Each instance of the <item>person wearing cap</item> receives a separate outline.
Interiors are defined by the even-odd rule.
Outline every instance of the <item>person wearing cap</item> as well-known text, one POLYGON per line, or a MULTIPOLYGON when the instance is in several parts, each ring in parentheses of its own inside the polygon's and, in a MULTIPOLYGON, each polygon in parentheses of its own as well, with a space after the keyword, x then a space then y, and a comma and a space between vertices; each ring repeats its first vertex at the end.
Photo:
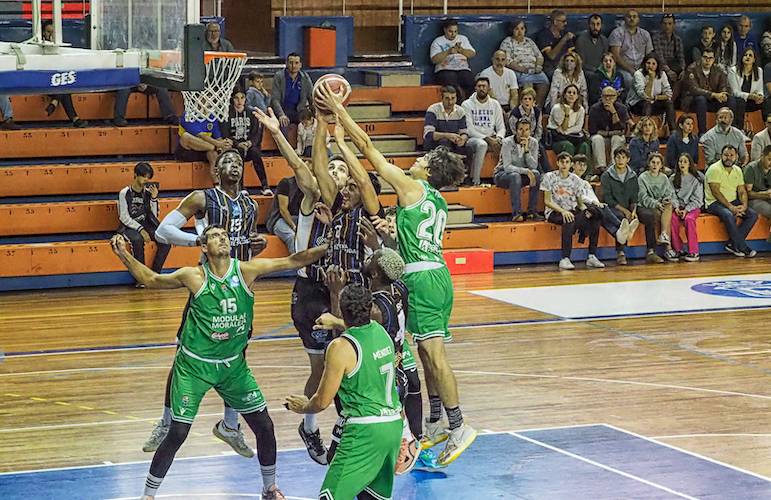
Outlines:
POLYGON ((595 167, 595 173, 600 175, 608 166, 606 150, 610 145, 610 157, 613 157, 615 151, 626 143, 625 134, 630 120, 627 108, 618 101, 618 93, 611 85, 603 89, 601 93, 601 99, 590 107, 588 125, 595 167))

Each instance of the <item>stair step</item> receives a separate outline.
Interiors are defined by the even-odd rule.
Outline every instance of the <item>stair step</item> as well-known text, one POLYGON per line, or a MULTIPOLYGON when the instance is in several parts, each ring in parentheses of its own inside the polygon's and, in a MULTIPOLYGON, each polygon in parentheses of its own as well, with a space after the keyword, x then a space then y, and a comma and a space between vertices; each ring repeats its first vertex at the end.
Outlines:
POLYGON ((365 85, 379 87, 420 87, 422 82, 422 72, 419 71, 375 70, 364 72, 364 81, 365 85))
POLYGON ((474 216, 474 208, 459 204, 450 204, 448 207, 448 214, 447 225, 469 224, 473 222, 474 216))
POLYGON ((487 224, 475 223, 467 223, 465 224, 449 224, 445 227, 450 230, 467 229, 485 229, 489 226, 487 224))
POLYGON ((391 117, 391 107, 390 103, 379 101, 360 101, 348 104, 347 109, 352 118, 356 121, 364 120, 383 119, 387 119, 391 117))
MULTIPOLYGON (((370 137, 376 149, 382 153, 390 153, 413 152, 417 149, 417 144, 415 138, 400 134, 388 135, 376 136, 370 137)), ((354 153, 359 153, 358 149, 347 139, 346 144, 351 148, 354 153)), ((339 154, 340 152, 336 144, 332 143, 330 146, 334 154, 339 154)))

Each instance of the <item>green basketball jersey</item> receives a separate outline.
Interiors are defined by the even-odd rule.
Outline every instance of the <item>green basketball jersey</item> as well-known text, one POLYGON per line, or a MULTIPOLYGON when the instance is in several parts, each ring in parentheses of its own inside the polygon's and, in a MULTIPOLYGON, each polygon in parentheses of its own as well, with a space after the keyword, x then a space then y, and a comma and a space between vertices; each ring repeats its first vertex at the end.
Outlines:
POLYGON ((448 215, 447 204, 440 192, 421 179, 420 183, 424 189, 424 193, 420 200, 412 205, 405 207, 397 206, 396 216, 397 236, 400 253, 406 264, 421 262, 434 262, 445 264, 442 249, 442 239, 448 215))
POLYGON ((237 259, 231 258, 228 270, 224 277, 220 278, 213 274, 208 263, 204 263, 205 279, 201 289, 192 297, 180 339, 180 343, 185 350, 201 358, 220 360, 239 355, 244 349, 248 341, 248 334, 252 324, 254 297, 248 286, 243 281, 237 259))
POLYGON ((374 320, 366 325, 349 328, 342 336, 354 343, 357 353, 357 364, 354 370, 343 378, 338 392, 338 396, 342 405, 342 414, 347 418, 364 417, 389 417, 400 414, 401 409, 395 381, 395 355, 393 342, 383 327, 374 320))

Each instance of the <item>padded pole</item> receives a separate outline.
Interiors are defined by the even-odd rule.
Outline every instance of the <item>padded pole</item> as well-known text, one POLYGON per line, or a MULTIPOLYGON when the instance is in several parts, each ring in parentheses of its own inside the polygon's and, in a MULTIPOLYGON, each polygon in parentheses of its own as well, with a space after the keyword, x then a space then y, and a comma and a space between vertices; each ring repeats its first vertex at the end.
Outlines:
POLYGON ((92 50, 101 50, 101 0, 90 0, 90 22, 91 26, 90 37, 90 46, 92 50))
POLYGON ((41 4, 41 0, 32 0, 32 12, 33 36, 33 40, 38 42, 42 42, 42 27, 41 4))
POLYGON ((61 46, 63 42, 62 21, 62 0, 53 0, 52 5, 53 12, 52 13, 53 17, 54 35, 54 42, 57 46, 61 46))
POLYGON ((403 46, 402 35, 403 37, 402 28, 402 23, 404 7, 404 0, 398 0, 398 16, 397 23, 398 27, 397 44, 397 51, 401 53, 403 46))

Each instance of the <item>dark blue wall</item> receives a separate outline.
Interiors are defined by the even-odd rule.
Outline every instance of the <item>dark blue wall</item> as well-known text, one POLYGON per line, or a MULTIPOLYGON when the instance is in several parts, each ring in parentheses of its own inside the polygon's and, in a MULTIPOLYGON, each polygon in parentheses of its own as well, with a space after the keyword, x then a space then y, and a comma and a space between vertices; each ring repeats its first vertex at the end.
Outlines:
MULTIPOLYGON (((62 19, 63 36, 63 41, 70 44, 75 47, 88 48, 90 45, 90 38, 87 25, 85 21, 81 19, 62 19)), ((0 40, 8 42, 21 42, 32 37, 32 24, 31 20, 16 19, 18 20, 0 20, 0 40)))

